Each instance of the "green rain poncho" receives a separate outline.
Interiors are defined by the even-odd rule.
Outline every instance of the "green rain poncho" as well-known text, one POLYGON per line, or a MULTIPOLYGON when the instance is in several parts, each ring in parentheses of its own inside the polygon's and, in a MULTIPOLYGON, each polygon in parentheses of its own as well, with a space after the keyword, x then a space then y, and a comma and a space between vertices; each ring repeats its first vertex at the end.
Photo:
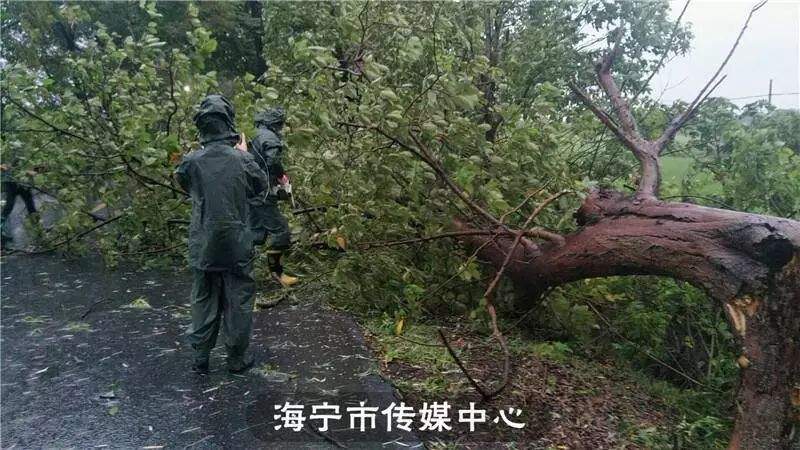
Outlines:
POLYGON ((192 214, 189 229, 189 263, 191 267, 205 271, 226 271, 248 266, 252 257, 254 235, 249 225, 250 207, 248 201, 263 195, 268 183, 264 173, 255 162, 252 155, 233 148, 240 136, 233 128, 233 108, 223 96, 211 95, 202 102, 200 110, 195 117, 195 121, 201 131, 202 148, 186 155, 176 171, 176 176, 181 186, 192 196, 192 214))
MULTIPOLYGON (((281 108, 270 108, 255 115, 254 120, 257 130, 256 137, 251 141, 250 150, 260 168, 267 174, 271 186, 276 186, 278 178, 285 174, 281 160, 283 153, 283 143, 281 138, 280 131, 285 121, 285 111, 281 108)), ((251 227, 257 234, 257 244, 263 244, 269 236, 269 248, 275 251, 282 251, 291 248, 291 237, 288 222, 281 212, 277 204, 277 195, 262 195, 251 202, 252 213, 251 218, 251 227)))
POLYGON ((255 283, 251 275, 254 237, 250 224, 250 202, 266 190, 269 182, 250 154, 234 148, 239 136, 233 127, 234 109, 223 96, 211 95, 204 99, 194 120, 200 132, 202 148, 186 155, 175 172, 178 182, 191 196, 192 212, 189 230, 189 263, 193 270, 192 307, 192 325, 188 332, 188 339, 195 351, 195 368, 203 372, 208 370, 209 353, 215 345, 220 326, 224 327, 229 370, 238 371, 247 367, 244 356, 249 345, 252 323, 252 312, 255 283))

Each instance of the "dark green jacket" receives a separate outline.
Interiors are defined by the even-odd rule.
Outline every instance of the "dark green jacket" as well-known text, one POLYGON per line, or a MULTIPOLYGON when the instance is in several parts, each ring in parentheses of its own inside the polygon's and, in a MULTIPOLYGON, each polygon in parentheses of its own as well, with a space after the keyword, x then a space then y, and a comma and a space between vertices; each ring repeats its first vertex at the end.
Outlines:
POLYGON ((252 260, 254 234, 249 223, 250 201, 267 189, 267 179, 250 154, 231 147, 230 140, 220 140, 207 143, 200 149, 186 155, 175 172, 179 183, 192 197, 192 212, 189 230, 189 265, 205 271, 222 271, 244 269, 252 260))
POLYGON ((261 125, 257 129, 257 133, 250 145, 250 150, 253 154, 255 160, 261 169, 268 175, 271 187, 277 185, 277 179, 284 175, 285 171, 282 165, 282 159, 284 146, 280 134, 265 126, 261 125))

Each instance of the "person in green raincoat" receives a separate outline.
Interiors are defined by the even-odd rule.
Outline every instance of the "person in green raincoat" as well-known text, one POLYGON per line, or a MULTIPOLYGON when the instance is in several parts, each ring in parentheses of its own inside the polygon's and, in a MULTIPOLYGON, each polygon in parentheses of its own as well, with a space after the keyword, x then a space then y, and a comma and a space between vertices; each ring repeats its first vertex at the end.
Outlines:
POLYGON ((251 275, 255 235, 250 226, 250 202, 268 188, 268 180, 251 155, 239 146, 240 137, 234 128, 235 111, 229 101, 220 95, 209 95, 201 103, 194 120, 199 131, 201 148, 185 155, 175 172, 177 182, 191 195, 192 209, 188 238, 189 261, 193 274, 193 284, 191 296, 192 323, 187 335, 195 354, 193 368, 197 373, 207 373, 209 369, 209 353, 215 345, 220 326, 224 330, 228 370, 233 373, 244 372, 253 365, 253 357, 246 355, 252 330, 252 314, 255 283, 251 275))
POLYGON ((278 207, 279 187, 290 182, 282 164, 282 158, 284 146, 281 136, 281 131, 285 122, 285 112, 283 108, 278 107, 264 110, 255 114, 254 121, 258 132, 250 144, 250 150, 260 168, 267 174, 271 189, 252 201, 251 227, 258 233, 257 245, 262 245, 269 239, 267 252, 268 265, 273 278, 283 286, 288 287, 297 283, 299 278, 284 273, 281 261, 283 254, 291 248, 290 232, 287 220, 278 207))
MULTIPOLYGON (((12 149, 10 157, 7 149, 4 155, 4 163, 0 165, 0 190, 4 198, 4 203, 0 217, 0 246, 4 247, 13 240, 13 236, 8 224, 8 220, 14 208, 17 196, 22 199, 29 215, 36 221, 38 221, 38 213, 35 204, 33 194, 28 183, 20 182, 20 175, 17 169, 18 164, 15 152, 12 149)), ((22 175, 32 178, 37 172, 30 170, 23 173, 22 175)))

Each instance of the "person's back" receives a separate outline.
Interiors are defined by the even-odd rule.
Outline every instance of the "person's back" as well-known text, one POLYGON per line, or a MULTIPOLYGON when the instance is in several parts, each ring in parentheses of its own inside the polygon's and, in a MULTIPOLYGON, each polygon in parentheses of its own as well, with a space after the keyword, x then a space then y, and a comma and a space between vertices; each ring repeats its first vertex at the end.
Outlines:
POLYGON ((285 173, 281 161, 283 149, 283 143, 281 137, 278 132, 263 124, 263 122, 257 122, 256 135, 251 143, 255 159, 260 168, 268 175, 271 187, 276 185, 277 179, 285 173))
POLYGON ((254 359, 246 357, 252 326, 252 312, 255 284, 251 275, 254 238, 250 224, 250 204, 268 186, 267 178, 249 153, 233 148, 240 137, 233 127, 234 112, 232 106, 223 96, 213 95, 204 99, 195 118, 203 147, 185 156, 175 173, 178 183, 190 194, 192 201, 192 215, 189 228, 189 262, 194 277, 191 296, 192 312, 192 324, 187 333, 189 342, 195 351, 193 369, 199 373, 208 373, 210 352, 215 345, 220 326, 225 330, 228 370, 237 374, 252 366, 254 359))
POLYGON ((258 176, 253 174, 257 170, 251 155, 234 148, 226 142, 213 142, 190 154, 185 158, 182 169, 189 181, 185 187, 190 193, 193 203, 190 231, 190 255, 193 267, 201 270, 212 271, 229 270, 248 263, 251 257, 253 236, 248 222, 249 214, 249 200, 257 195, 252 184, 253 179, 259 184, 260 190, 264 189, 258 176))
POLYGON ((254 120, 257 130, 256 135, 251 143, 251 151, 260 168, 267 174, 270 185, 270 193, 252 202, 251 226, 258 237, 256 241, 257 245, 265 244, 269 236, 267 253, 269 269, 273 278, 286 288, 298 282, 298 278, 285 274, 281 261, 283 254, 291 248, 291 237, 288 222, 281 212, 277 204, 279 197, 277 187, 288 184, 289 180, 282 164, 284 146, 281 135, 281 131, 286 119, 284 110, 280 107, 267 109, 256 114, 254 120))

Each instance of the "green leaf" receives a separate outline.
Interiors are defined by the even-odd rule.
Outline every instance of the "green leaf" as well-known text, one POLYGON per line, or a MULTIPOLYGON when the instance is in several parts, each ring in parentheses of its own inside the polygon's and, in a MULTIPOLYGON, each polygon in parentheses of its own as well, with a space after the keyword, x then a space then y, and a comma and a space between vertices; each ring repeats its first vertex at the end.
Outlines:
POLYGON ((398 98, 396 94, 390 89, 385 89, 379 92, 380 97, 387 100, 394 101, 398 100, 398 98))

